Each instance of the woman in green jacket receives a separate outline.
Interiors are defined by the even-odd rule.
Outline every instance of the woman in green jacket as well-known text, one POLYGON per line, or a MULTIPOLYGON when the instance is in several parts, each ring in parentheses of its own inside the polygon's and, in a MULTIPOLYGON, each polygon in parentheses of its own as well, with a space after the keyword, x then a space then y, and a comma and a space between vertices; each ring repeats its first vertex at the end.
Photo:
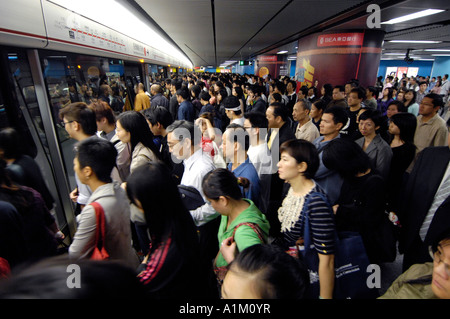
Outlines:
MULTIPOLYGON (((238 180, 233 173, 224 168, 220 168, 210 172, 204 177, 202 186, 206 197, 216 211, 222 215, 218 233, 218 240, 220 244, 235 243, 237 248, 237 252, 241 251, 253 245, 267 242, 270 226, 265 216, 251 200, 243 198, 239 183, 248 183, 248 180, 243 179, 238 180)), ((214 263, 215 271, 219 281, 223 280, 228 263, 219 250, 214 263)))

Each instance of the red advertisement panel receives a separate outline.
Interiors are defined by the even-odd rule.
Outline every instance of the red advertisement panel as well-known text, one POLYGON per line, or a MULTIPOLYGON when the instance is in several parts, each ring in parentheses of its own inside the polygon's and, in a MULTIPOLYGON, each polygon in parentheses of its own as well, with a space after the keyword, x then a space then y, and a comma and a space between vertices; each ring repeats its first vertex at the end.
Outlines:
POLYGON ((384 32, 377 30, 363 30, 350 32, 345 31, 326 34, 313 34, 299 40, 298 47, 295 80, 297 81, 297 90, 303 85, 311 87, 316 80, 319 82, 319 90, 326 82, 333 86, 342 85, 353 79, 359 80, 360 85, 364 87, 375 84, 381 53, 381 45, 384 38, 384 32))

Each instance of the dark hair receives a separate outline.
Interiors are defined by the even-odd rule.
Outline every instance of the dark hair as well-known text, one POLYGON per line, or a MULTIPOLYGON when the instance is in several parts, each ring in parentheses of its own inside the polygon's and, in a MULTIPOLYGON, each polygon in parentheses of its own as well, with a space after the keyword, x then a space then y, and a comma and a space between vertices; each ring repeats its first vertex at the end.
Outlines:
POLYGON ((244 114, 244 118, 249 120, 253 128, 268 128, 268 121, 264 113, 258 112, 248 112, 244 114))
POLYGON ((144 287, 140 282, 134 270, 117 261, 98 261, 86 259, 77 260, 76 263, 80 270, 80 287, 69 287, 71 271, 69 266, 74 264, 74 261, 69 259, 66 254, 55 257, 47 258, 35 263, 17 269, 10 278, 1 281, 0 290, 0 299, 101 299, 106 298, 111 299, 129 299, 133 300, 142 296, 146 293, 144 287))
POLYGON ((101 100, 97 100, 92 102, 87 106, 90 108, 95 112, 96 120, 96 121, 100 121, 102 118, 106 118, 109 124, 115 124, 115 116, 113 111, 109 105, 105 101, 101 100))
MULTIPOLYGON (((348 121, 348 116, 344 108, 343 108, 339 106, 333 106, 326 109, 325 109, 323 113, 332 114, 333 116, 333 121, 335 124, 342 123, 344 128, 348 121)), ((364 111, 363 115, 365 113, 364 111)))
POLYGON ((282 81, 275 81, 273 85, 274 90, 275 88, 282 93, 280 94, 284 94, 286 86, 285 85, 282 81))
POLYGON ((366 172, 371 166, 371 162, 367 154, 363 151, 361 147, 353 141, 347 139, 339 138, 331 141, 324 147, 322 154, 322 161, 326 168, 336 171, 344 178, 354 178, 357 174, 366 172))
POLYGON ((381 130, 385 121, 385 119, 380 111, 376 110, 369 109, 359 115, 359 120, 366 120, 371 119, 374 123, 376 128, 378 126, 381 128, 378 130, 381 130))
POLYGON ((282 95, 279 93, 273 93, 272 96, 275 102, 281 102, 282 100, 282 95))
POLYGON ((113 144, 105 139, 93 137, 85 139, 76 145, 76 157, 78 160, 81 168, 90 166, 99 180, 108 183, 112 182, 111 175, 112 170, 116 164, 117 151, 113 144))
POLYGON ((214 170, 207 173, 204 177, 202 183, 202 188, 204 193, 207 198, 214 200, 218 200, 220 196, 223 196, 238 200, 242 199, 242 194, 241 190, 239 186, 237 177, 230 171, 223 168, 219 168, 214 170))
POLYGON ((376 87, 372 86, 368 86, 367 89, 368 90, 371 92, 374 97, 376 97, 377 96, 379 91, 376 87))
POLYGON ((358 97, 358 99, 362 99, 364 100, 366 96, 364 88, 360 87, 355 87, 351 89, 350 93, 357 93, 358 97))
MULTIPOLYGON (((33 204, 33 197, 32 193, 23 189, 14 183, 11 177, 10 178, 11 173, 6 169, 7 163, 2 159, 0 159, 0 200, 8 202, 12 204, 23 217, 26 217, 28 213, 33 211, 29 208, 31 208, 33 204)), ((36 218, 34 215, 32 220, 34 221, 36 218)), ((26 233, 25 235, 30 235, 26 233)))
POLYGON ((398 100, 393 100, 388 104, 388 108, 391 105, 396 105, 397 107, 398 112, 407 112, 407 108, 405 107, 403 102, 398 100))
MULTIPOLYGON (((250 145, 250 140, 248 132, 244 129, 244 127, 240 125, 235 123, 231 123, 231 124, 227 126, 225 131, 231 130, 233 139, 232 142, 236 142, 239 143, 244 150, 247 151, 250 145)), ((228 140, 229 140, 230 136, 228 134, 227 136, 228 140)))
POLYGON ((200 118, 208 119, 210 122, 212 127, 213 126, 214 128, 214 114, 211 112, 203 112, 203 113, 199 115, 199 119, 200 118))
POLYGON ((444 107, 444 104, 442 96, 438 94, 434 93, 430 93, 426 95, 425 94, 424 98, 426 97, 432 99, 433 106, 436 107, 440 107, 440 108, 444 107))
POLYGON ((332 89, 337 89, 341 92, 345 92, 345 86, 341 85, 337 85, 332 89))
POLYGON ((326 109, 326 105, 327 106, 325 101, 320 99, 312 103, 312 105, 314 105, 320 112, 320 110, 324 111, 326 109))
POLYGON ((199 128, 191 122, 184 120, 176 120, 170 125, 165 129, 169 133, 173 133, 176 135, 173 137, 181 141, 182 141, 186 138, 189 138, 191 142, 191 145, 196 146, 200 144, 202 134, 199 128), (183 135, 183 133, 188 133, 190 136, 183 135))
POLYGON ((227 90, 225 88, 221 88, 218 92, 216 96, 219 95, 221 96, 221 101, 219 102, 223 103, 223 102, 228 96, 227 90))
POLYGON ((234 86, 234 89, 236 93, 238 98, 243 98, 244 96, 244 94, 242 88, 240 86, 236 86, 235 88, 234 86))
POLYGON ((20 141, 20 137, 18 133, 15 129, 10 127, 5 127, 0 132, 0 148, 4 153, 4 158, 9 159, 18 159, 23 153, 22 146, 22 142, 20 141))
POLYGON ((309 273, 307 267, 302 261, 291 256, 277 246, 264 244, 255 244, 241 251, 229 266, 229 271, 234 272, 242 271, 249 274, 259 274, 255 283, 259 294, 262 299, 304 299, 306 290, 309 286, 309 273))
POLYGON ((202 91, 199 95, 199 99, 202 100, 207 101, 209 103, 210 98, 211 100, 211 95, 207 92, 203 90, 202 91))
POLYGON ((161 159, 159 151, 153 141, 154 136, 150 129, 145 117, 142 113, 135 111, 127 111, 120 114, 117 119, 125 130, 130 133, 131 148, 131 152, 133 152, 136 145, 140 142, 146 147, 150 149, 158 159, 161 159))
POLYGON ((254 95, 261 96, 262 91, 262 87, 257 85, 250 85, 247 90, 253 92, 254 95))
POLYGON ((189 89, 191 93, 191 96, 193 92, 194 93, 193 96, 198 99, 200 94, 202 90, 200 86, 196 85, 192 85, 189 89))
POLYGON ((395 114, 390 118, 391 122, 395 124, 399 128, 400 132, 400 139, 408 144, 414 144, 414 137, 417 125, 417 120, 415 115, 407 112, 404 112, 395 114))
POLYGON ((413 89, 409 89, 405 91, 404 103, 409 109, 409 105, 410 106, 416 102, 417 94, 415 90, 413 89), (411 100, 408 105, 406 105, 407 101, 406 100, 406 94, 410 92, 413 93, 413 98, 411 100))
MULTIPOLYGON (((231 95, 229 96, 228 96, 223 100, 223 104, 226 109, 231 108, 235 108, 240 106, 240 102, 238 97, 231 95)), ((236 110, 235 112, 237 112, 236 110)))
POLYGON ((438 234, 432 242, 431 245, 431 249, 433 253, 437 251, 438 249, 439 244, 441 241, 450 239, 450 228, 447 227, 437 233, 438 234))
POLYGON ((303 86, 301 86, 299 90, 299 92, 301 91, 303 95, 307 96, 308 91, 308 87, 305 85, 303 86))
POLYGON ((307 165, 307 169, 303 174, 305 178, 309 179, 313 179, 320 165, 320 161, 317 149, 312 143, 306 140, 300 139, 293 139, 285 142, 281 144, 280 149, 280 154, 286 152, 295 159, 298 164, 305 162, 307 165))
POLYGON ((389 100, 393 98, 393 88, 391 87, 387 87, 389 88, 385 88, 385 90, 388 90, 388 94, 387 99, 389 100))
POLYGON ((156 106, 158 107, 153 107, 143 110, 143 114, 148 121, 153 125, 155 125, 159 122, 164 128, 166 128, 173 123, 173 118, 170 112, 165 107, 161 106, 156 106))
POLYGON ((187 88, 185 87, 183 87, 181 88, 176 91, 176 95, 179 96, 180 96, 185 100, 190 100, 190 94, 187 88))
POLYGON ((288 120, 289 114, 288 108, 283 104, 280 102, 273 102, 268 106, 273 108, 273 114, 275 118, 279 116, 281 117, 284 122, 285 122, 288 120))
POLYGON ((326 96, 331 97, 332 95, 333 88, 331 84, 327 83, 323 85, 323 87, 325 91, 324 96, 326 96))
POLYGON ((140 205, 143 209, 148 228, 152 238, 152 249, 157 248, 159 244, 170 236, 177 244, 181 253, 186 254, 190 253, 187 249, 183 249, 188 243, 185 239, 190 238, 192 242, 196 240, 195 226, 190 213, 184 205, 176 184, 172 177, 169 169, 163 162, 153 162, 137 167, 127 179, 127 195, 131 202, 135 204, 139 201, 140 205))
POLYGON ((96 116, 93 110, 89 108, 87 104, 83 102, 76 102, 68 105, 59 111, 59 115, 61 120, 65 118, 70 121, 75 121, 80 124, 83 131, 86 135, 94 135, 97 131, 96 116))

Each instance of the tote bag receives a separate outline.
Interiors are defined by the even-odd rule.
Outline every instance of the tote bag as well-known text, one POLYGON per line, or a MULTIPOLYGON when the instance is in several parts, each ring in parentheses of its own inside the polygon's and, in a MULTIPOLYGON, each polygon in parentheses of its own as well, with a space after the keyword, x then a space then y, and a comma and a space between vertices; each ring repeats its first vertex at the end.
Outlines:
MULTIPOLYGON (((361 236, 355 232, 335 232, 335 278, 333 299, 371 299, 376 298, 378 294, 376 290, 369 288, 367 284, 367 279, 370 273, 367 273, 367 267, 370 265, 361 236)), ((318 271, 319 267, 319 262, 318 253, 315 248, 311 233, 311 226, 309 216, 306 209, 309 203, 309 200, 305 202, 303 216, 303 249, 299 247, 300 251, 299 256, 307 265, 310 275, 310 286, 307 294, 309 298, 318 298, 320 294, 320 288, 318 271)), ((332 209, 324 195, 321 193, 314 193, 321 197, 331 210, 332 209)))

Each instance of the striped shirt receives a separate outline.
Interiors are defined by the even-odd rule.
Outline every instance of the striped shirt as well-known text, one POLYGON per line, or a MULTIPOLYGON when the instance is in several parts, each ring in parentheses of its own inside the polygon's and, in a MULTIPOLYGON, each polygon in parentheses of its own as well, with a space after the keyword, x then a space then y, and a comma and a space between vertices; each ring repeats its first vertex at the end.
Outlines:
MULTIPOLYGON (((281 246, 286 250, 290 247, 295 246, 296 242, 300 237, 304 237, 304 228, 305 214, 308 214, 310 223, 310 229, 312 241, 317 252, 321 254, 328 255, 335 253, 335 233, 336 231, 333 212, 329 203, 325 202, 324 197, 328 201, 325 192, 316 184, 314 188, 305 196, 304 204, 301 210, 300 216, 293 226, 288 230, 282 230, 280 238, 275 239, 274 244, 281 246), (318 193, 325 195, 323 198, 318 193)), ((286 196, 295 196, 291 192, 286 196)))

